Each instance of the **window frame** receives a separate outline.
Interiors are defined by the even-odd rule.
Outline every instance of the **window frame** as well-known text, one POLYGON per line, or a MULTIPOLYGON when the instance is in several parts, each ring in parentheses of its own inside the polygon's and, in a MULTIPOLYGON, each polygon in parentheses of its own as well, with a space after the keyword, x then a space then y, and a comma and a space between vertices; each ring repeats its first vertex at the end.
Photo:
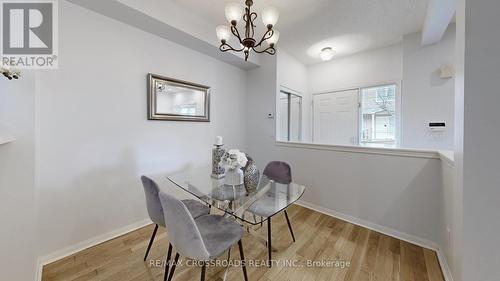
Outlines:
POLYGON ((395 86, 395 127, 394 138, 395 136, 394 146, 399 147, 402 142, 402 126, 401 122, 402 118, 402 110, 401 103, 402 105, 401 88, 400 83, 392 82, 387 83, 376 83, 365 86, 358 87, 358 99, 359 103, 358 110, 358 121, 359 119, 358 128, 358 146, 365 146, 376 145, 376 142, 370 143, 362 143, 362 138, 363 116, 361 108, 363 99, 362 90, 365 89, 375 88, 389 86, 395 86))

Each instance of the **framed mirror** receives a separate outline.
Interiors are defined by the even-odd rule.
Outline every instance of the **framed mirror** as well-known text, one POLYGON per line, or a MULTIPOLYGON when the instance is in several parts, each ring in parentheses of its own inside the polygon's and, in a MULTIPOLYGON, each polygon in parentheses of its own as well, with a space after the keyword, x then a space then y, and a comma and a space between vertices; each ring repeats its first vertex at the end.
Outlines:
POLYGON ((148 120, 192 121, 210 122, 210 87, 202 85, 165 77, 150 73, 148 75, 148 120))

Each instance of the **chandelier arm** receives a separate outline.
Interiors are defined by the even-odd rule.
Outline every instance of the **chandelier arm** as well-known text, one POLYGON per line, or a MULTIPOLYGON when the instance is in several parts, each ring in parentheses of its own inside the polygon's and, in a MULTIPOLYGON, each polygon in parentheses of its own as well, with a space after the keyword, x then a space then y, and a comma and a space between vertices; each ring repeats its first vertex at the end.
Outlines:
POLYGON ((236 27, 237 26, 232 25, 231 27, 231 31, 233 35, 237 37, 240 43, 242 43, 242 40, 238 30, 236 27))
POLYGON ((259 44, 258 42, 254 47, 258 47, 266 40, 271 38, 274 34, 274 30, 272 29, 268 29, 264 34, 260 41, 259 40, 259 44))
POLYGON ((240 52, 244 50, 244 47, 240 49, 235 49, 230 45, 226 43, 222 43, 219 48, 220 50, 220 51, 224 52, 231 51, 240 52))
POLYGON ((254 21, 257 17, 257 14, 254 12, 253 12, 249 14, 250 24, 250 36, 248 37, 253 38, 255 34, 255 30, 256 24, 255 26, 254 21))
POLYGON ((275 46, 269 46, 269 47, 265 49, 258 51, 260 50, 255 49, 255 47, 252 47, 253 51, 256 53, 266 53, 272 55, 274 55, 276 52, 275 48, 273 47, 275 46))

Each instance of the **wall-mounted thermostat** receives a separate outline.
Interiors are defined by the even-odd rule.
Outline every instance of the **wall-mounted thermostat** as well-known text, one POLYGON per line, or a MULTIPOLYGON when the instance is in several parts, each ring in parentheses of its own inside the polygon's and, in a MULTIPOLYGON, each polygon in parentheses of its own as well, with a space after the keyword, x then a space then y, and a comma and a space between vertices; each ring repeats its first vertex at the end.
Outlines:
POLYGON ((429 124, 429 130, 432 132, 440 132, 445 131, 446 127, 446 126, 445 122, 432 122, 430 123, 429 124))

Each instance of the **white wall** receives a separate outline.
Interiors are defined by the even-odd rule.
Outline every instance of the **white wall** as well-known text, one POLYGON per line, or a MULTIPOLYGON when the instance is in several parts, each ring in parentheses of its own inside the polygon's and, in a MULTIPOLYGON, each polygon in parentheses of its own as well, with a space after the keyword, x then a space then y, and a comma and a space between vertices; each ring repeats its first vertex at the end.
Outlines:
POLYGON ((283 50, 279 50, 277 56, 277 73, 278 85, 287 89, 289 89, 302 96, 302 141, 311 142, 311 122, 312 118, 311 107, 311 99, 307 84, 307 70, 306 66, 283 50))
POLYGON ((456 65, 455 70, 455 95, 454 99, 455 111, 454 119, 455 125, 454 136, 455 134, 454 143, 455 177, 455 205, 457 206, 455 211, 456 215, 456 220, 455 233, 453 239, 453 259, 447 263, 451 264, 454 281, 461 281, 465 280, 463 277, 463 243, 464 239, 463 230, 463 191, 464 183, 463 179, 464 155, 464 97, 465 61, 465 0, 458 0, 456 12, 456 36, 455 61, 456 65))
POLYGON ((499 167, 500 151, 498 143, 500 136, 499 124, 500 117, 497 113, 500 102, 499 86, 500 76, 500 57, 498 53, 498 47, 500 43, 500 30, 497 28, 500 24, 498 13, 500 9, 500 1, 467 0, 465 7, 465 68, 463 158, 463 227, 464 231, 463 244, 463 281, 473 280, 490 281, 499 280, 500 272, 500 234, 500 184, 499 167))
POLYGON ((7 134, 15 136, 15 142, 0 145, 0 253, 0 280, 33 281, 35 274, 35 215, 34 178, 35 168, 34 163, 35 151, 35 80, 34 73, 25 70, 21 79, 9 81, 2 76, 0 80, 0 134, 7 134))
POLYGON ((399 87, 399 96, 401 107, 401 114, 400 118, 401 126, 401 147, 416 148, 453 149, 454 107, 454 79, 440 79, 439 70, 441 66, 454 63, 454 51, 455 29, 453 24, 447 31, 442 41, 434 45, 424 47, 420 46, 420 33, 411 34, 404 37, 402 43, 387 47, 350 56, 311 66, 308 69, 307 85, 311 94, 374 85, 384 83, 397 83, 399 87), (446 132, 440 135, 429 133, 428 122, 445 122, 447 126, 446 132))
POLYGON ((403 132, 402 141, 404 147, 446 149, 453 149, 454 130, 454 78, 440 79, 440 68, 445 65, 454 65, 455 57, 454 49, 455 43, 455 26, 451 25, 447 30, 439 43, 433 45, 421 46, 421 34, 417 33, 405 36, 403 40, 403 74, 402 91, 403 95, 402 110, 402 128, 403 132), (431 133, 428 129, 429 122, 445 122, 447 130, 442 133, 431 133))
POLYGON ((399 83, 402 79, 402 53, 401 44, 395 45, 358 54, 338 59, 334 59, 328 62, 313 65, 308 68, 308 87, 311 94, 371 85, 381 83, 399 83))
POLYGON ((192 166, 209 165, 211 157, 211 145, 216 135, 224 136, 227 147, 245 148, 245 117, 244 112, 246 72, 176 44, 97 14, 65 1, 60 1, 59 70, 40 72, 38 121, 40 125, 38 163, 40 167, 38 189, 39 208, 38 233, 39 255, 46 256, 61 249, 140 221, 147 217, 143 192, 139 178, 141 174, 166 174, 192 166), (212 86, 211 123, 151 121, 146 120, 146 76, 149 72, 212 86))
MULTIPOLYGON (((396 107, 396 111, 399 112, 401 101, 402 59, 402 48, 401 44, 396 44, 391 46, 357 54, 350 56, 310 66, 308 69, 308 85, 311 95, 328 92, 392 83, 397 84, 396 107)), ((399 131, 401 116, 397 116, 396 121, 396 125, 399 131)), ((396 133, 400 136, 400 131, 396 133)))
POLYGON ((442 197, 440 164, 439 159, 432 159, 368 154, 278 146, 274 140, 275 120, 265 118, 267 113, 276 109, 276 91, 279 85, 275 81, 277 64, 271 57, 261 68, 250 71, 248 78, 247 111, 248 121, 247 126, 248 150, 261 166, 272 160, 281 160, 289 162, 293 168, 294 180, 307 186, 303 201, 323 209, 327 209, 364 222, 393 230, 409 237, 416 237, 421 240, 426 240, 437 244, 439 240, 439 226, 443 224, 440 209, 442 197))
POLYGON ((440 208, 440 213, 443 214, 443 224, 438 226, 440 233, 439 243, 441 248, 441 252, 445 258, 451 274, 455 281, 462 279, 458 279, 460 267, 460 237, 462 221, 462 211, 461 192, 457 189, 456 178, 456 161, 450 161, 445 159, 441 161, 442 183, 442 194, 443 192, 442 202, 440 208))

